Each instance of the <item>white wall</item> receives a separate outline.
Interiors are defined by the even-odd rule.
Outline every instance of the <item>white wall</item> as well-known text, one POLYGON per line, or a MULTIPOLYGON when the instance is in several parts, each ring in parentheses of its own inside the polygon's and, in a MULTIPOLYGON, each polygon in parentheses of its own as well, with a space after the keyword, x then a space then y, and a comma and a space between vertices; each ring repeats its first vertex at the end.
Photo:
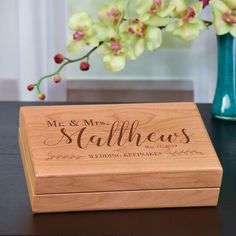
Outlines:
MULTIPOLYGON (((36 91, 29 93, 26 89, 27 85, 34 82, 39 78, 54 69, 53 57, 56 52, 65 50, 66 37, 65 22, 66 6, 64 0, 42 0, 38 1, 28 0, 1 0, 0 3, 0 62, 0 100, 38 100, 36 91)), ((45 82, 42 88, 44 92, 48 94, 48 99, 61 100, 65 100, 65 85, 62 84, 58 86, 58 89, 55 93, 55 86, 51 86, 51 82, 45 82)))
POLYGON ((16 79, 18 76, 19 69, 18 64, 18 59, 19 55, 18 51, 19 45, 18 38, 18 34, 19 34, 17 25, 18 19, 18 5, 17 0, 13 0, 5 1, 1 0, 0 3, 0 62, 0 99, 5 99, 3 98, 9 99, 13 97, 17 98, 18 96, 17 82, 16 79), (10 95, 9 92, 10 90, 15 94, 10 95), (13 90, 10 89, 14 88, 13 90), (8 10, 11 9, 11 11, 8 10))
MULTIPOLYGON (((37 100, 35 93, 28 93, 25 89, 28 83, 32 82, 41 76, 54 70, 55 68, 52 58, 55 52, 65 52, 66 24, 66 15, 69 15, 78 10, 88 10, 94 15, 98 6, 103 0, 98 1, 90 0, 42 0, 38 1, 26 0, 0 0, 0 30, 1 34, 0 41, 0 100, 37 100)), ((202 33, 198 39, 191 43, 186 44, 178 40, 171 37, 165 38, 168 42, 160 49, 154 53, 146 53, 136 61, 129 62, 124 71, 117 73, 109 73, 103 68, 100 57, 96 55, 92 56, 92 67, 91 71, 84 73, 80 72, 79 65, 73 65, 68 67, 64 75, 68 80, 82 79, 94 79, 143 80, 148 79, 157 80, 161 79, 167 80, 172 79, 190 80, 194 81, 195 99, 198 102, 212 102, 216 80, 216 42, 214 33, 210 30, 202 33)), ((44 84, 44 90, 47 92, 49 100, 65 100, 66 85, 65 83, 55 86, 50 82, 44 84)))

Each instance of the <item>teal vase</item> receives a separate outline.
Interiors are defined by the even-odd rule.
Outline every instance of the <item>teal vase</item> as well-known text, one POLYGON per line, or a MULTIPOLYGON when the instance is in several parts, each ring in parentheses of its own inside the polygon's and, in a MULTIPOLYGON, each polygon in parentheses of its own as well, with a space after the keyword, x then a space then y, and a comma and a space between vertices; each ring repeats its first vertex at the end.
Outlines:
POLYGON ((218 78, 215 96, 213 106, 212 112, 214 117, 221 119, 230 120, 236 120, 236 39, 230 34, 226 34, 221 36, 217 36, 218 48, 218 78))

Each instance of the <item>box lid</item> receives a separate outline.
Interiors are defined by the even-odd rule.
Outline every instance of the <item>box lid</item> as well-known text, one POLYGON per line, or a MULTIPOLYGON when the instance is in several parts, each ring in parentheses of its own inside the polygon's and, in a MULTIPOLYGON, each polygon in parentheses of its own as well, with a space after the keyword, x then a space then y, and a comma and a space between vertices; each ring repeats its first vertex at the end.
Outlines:
POLYGON ((221 187, 222 168, 195 104, 191 103, 163 103, 161 104, 139 104, 105 105, 54 106, 22 107, 20 111, 20 137, 26 150, 26 159, 30 168, 29 173, 35 194, 42 194, 105 191, 170 189, 179 189, 221 187))

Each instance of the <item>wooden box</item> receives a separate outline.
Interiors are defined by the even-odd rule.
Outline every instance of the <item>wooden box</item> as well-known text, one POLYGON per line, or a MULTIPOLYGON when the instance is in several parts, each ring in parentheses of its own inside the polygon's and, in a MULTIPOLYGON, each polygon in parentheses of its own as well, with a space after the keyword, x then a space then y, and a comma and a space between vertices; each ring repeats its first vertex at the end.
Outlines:
POLYGON ((55 106, 22 107, 20 111, 19 144, 32 208, 33 212, 53 212, 99 210, 176 207, 217 206, 222 176, 222 168, 195 104, 191 103, 164 103, 162 104, 139 104, 105 105, 55 106))

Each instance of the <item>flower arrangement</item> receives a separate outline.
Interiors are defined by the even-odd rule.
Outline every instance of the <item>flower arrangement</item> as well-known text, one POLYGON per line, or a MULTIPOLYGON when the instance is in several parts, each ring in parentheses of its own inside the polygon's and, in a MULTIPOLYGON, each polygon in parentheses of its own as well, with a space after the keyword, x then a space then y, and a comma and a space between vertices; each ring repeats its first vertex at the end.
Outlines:
POLYGON ((196 39, 201 31, 206 29, 212 25, 215 27, 216 34, 221 35, 229 33, 236 38, 236 0, 203 0, 195 1, 189 4, 184 0, 115 0, 98 11, 98 17, 97 21, 93 21, 92 17, 86 12, 80 12, 73 15, 69 21, 69 27, 72 32, 70 41, 67 47, 68 52, 80 55, 82 51, 85 47, 89 47, 90 51, 86 54, 76 59, 70 59, 61 54, 57 54, 54 59, 57 64, 61 64, 59 68, 54 72, 41 78, 36 83, 28 85, 28 90, 31 91, 36 87, 39 99, 45 100, 46 96, 41 90, 40 86, 43 81, 52 77, 55 83, 59 83, 62 79, 60 74, 64 67, 72 63, 76 63, 80 62, 80 69, 87 72, 90 68, 89 59, 92 53, 96 51, 103 56, 103 63, 106 69, 110 71, 115 72, 122 70, 125 66, 127 60, 136 60, 145 50, 152 51, 157 50, 162 44, 162 30, 170 32, 175 36, 187 41, 196 39), (199 17, 201 13, 207 5, 211 6, 213 18, 212 22, 204 20, 199 17))

